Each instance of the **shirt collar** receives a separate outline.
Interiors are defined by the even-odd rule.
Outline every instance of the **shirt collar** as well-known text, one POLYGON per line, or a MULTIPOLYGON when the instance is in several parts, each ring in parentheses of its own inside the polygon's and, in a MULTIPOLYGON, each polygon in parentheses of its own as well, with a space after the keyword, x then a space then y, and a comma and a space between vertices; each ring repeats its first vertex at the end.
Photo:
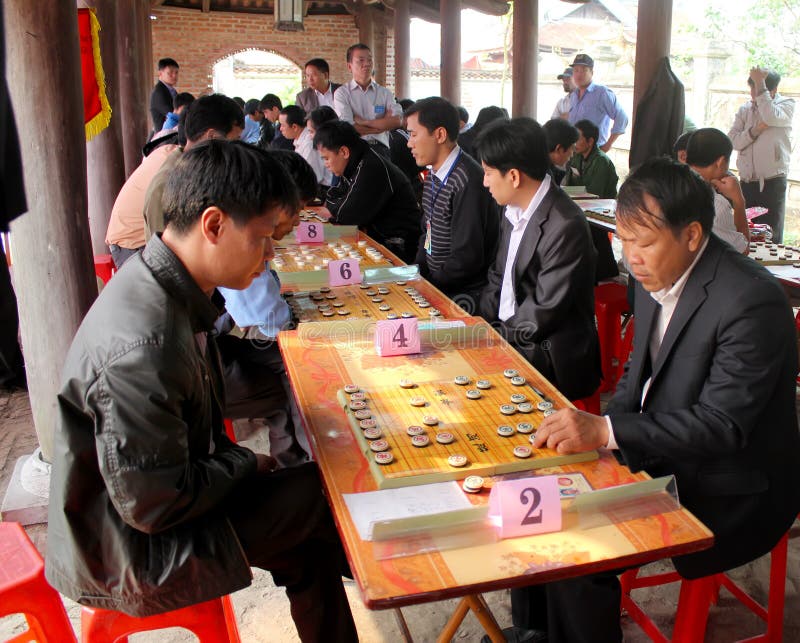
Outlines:
POLYGON ((323 96, 323 97, 331 94, 332 92, 332 86, 330 82, 329 82, 327 91, 323 93, 315 89, 313 91, 319 96, 323 96))
POLYGON ((551 185, 551 178, 549 174, 546 174, 535 194, 524 211, 520 207, 510 205, 506 206, 505 215, 516 231, 522 224, 527 224, 546 195, 551 185))
POLYGON ((650 293, 651 297, 658 303, 661 304, 670 299, 675 300, 679 299, 694 268, 703 254, 707 246, 709 237, 706 237, 698 253, 688 268, 670 288, 666 288, 650 293))
POLYGON ((360 85, 352 78, 348 83, 348 87, 351 91, 360 90, 366 93, 369 89, 377 87, 377 83, 372 79, 366 89, 362 89, 360 85))
POLYGON ((438 170, 433 174, 444 184, 457 158, 461 148, 457 144, 455 146, 438 170))

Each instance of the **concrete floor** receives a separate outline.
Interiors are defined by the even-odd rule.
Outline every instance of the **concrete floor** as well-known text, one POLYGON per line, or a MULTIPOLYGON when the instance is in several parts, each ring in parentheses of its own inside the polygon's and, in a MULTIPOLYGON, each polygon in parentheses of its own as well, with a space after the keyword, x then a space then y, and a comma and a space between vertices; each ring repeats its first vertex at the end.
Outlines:
MULTIPOLYGON (((269 574, 255 570, 254 582, 250 587, 232 595, 242 640, 246 643, 289 642, 298 640, 289 612, 288 602, 281 589, 274 586, 269 574)), ((4 493, 17 458, 33 452, 37 444, 27 395, 23 393, 0 394, 0 498, 4 493)), ((746 638, 764 631, 759 620, 723 591, 719 603, 710 613, 706 641, 720 643, 746 638)), ((353 582, 346 586, 361 640, 370 643, 402 641, 402 636, 392 611, 374 612, 364 607, 353 582)), ((456 600, 403 608, 403 613, 415 642, 434 642, 455 606, 456 600)), ((800 537, 790 540, 786 589, 784 641, 800 641, 800 537)), ((637 591, 637 600, 666 633, 670 631, 677 601, 677 585, 637 591)), ((733 571, 732 575, 758 600, 766 601, 769 572, 768 557, 733 571)), ((157 633, 147 633, 131 637, 132 643, 180 643, 197 639, 185 631, 174 629, 157 633)), ((500 591, 484 595, 501 626, 510 625, 510 608, 507 591, 500 591)), ((469 615, 453 640, 477 643, 483 633, 475 618, 469 615)), ((24 622, 20 615, 0 618, 0 642, 9 639, 22 631, 24 622)), ((644 642, 649 640, 629 619, 622 617, 625 640, 632 643, 644 642)), ((34 525, 27 531, 41 552, 46 552, 46 525, 34 525)), ((80 606, 67 599, 63 600, 77 634, 79 630, 80 606)), ((650 565, 653 572, 671 568, 667 562, 650 565)), ((800 522, 793 528, 800 535, 800 522)))

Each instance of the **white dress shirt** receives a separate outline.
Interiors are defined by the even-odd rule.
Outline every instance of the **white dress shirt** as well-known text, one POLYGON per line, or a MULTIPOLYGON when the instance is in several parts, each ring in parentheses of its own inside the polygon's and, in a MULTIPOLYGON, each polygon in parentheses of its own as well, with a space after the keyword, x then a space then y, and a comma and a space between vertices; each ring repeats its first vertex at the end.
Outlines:
MULTIPOLYGON (((656 317, 653 323, 653 329, 649 341, 649 348, 651 364, 655 365, 660 347, 681 295, 692 272, 707 247, 708 239, 706 237, 698 253, 688 268, 671 287, 650 293, 651 297, 661 306, 655 312, 656 317)), ((610 449, 618 449, 610 417, 605 416, 609 433, 609 440, 606 447, 610 449)), ((642 408, 652 381, 649 377, 643 385, 640 405, 642 408)))
POLYGON ((327 91, 324 94, 315 89, 314 92, 317 98, 319 107, 328 106, 334 109, 334 100, 332 88, 331 84, 329 82, 327 91))
POLYGON ((307 126, 298 137, 293 140, 293 144, 296 152, 306 160, 313 169, 318 182, 324 185, 330 185, 332 174, 325 166, 323 161, 318 151, 313 145, 313 136, 307 126))
MULTIPOLYGON (((356 117, 366 120, 372 120, 389 116, 398 116, 402 115, 402 109, 388 89, 379 85, 373 80, 364 90, 354 79, 338 88, 334 95, 334 108, 341 120, 353 123, 356 117)), ((389 134, 387 130, 378 134, 366 134, 361 137, 368 141, 372 140, 380 142, 389 148, 389 134)))
POLYGON ((715 215, 713 223, 712 232, 720 238, 734 247, 738 252, 743 253, 748 247, 748 241, 746 237, 736 229, 733 208, 728 200, 720 193, 714 191, 714 201, 715 215))
POLYGON ((513 280, 513 269, 521 241, 528 224, 550 188, 551 180, 549 173, 544 179, 527 207, 524 211, 516 206, 506 206, 505 215, 512 227, 500 296, 499 311, 498 316, 501 321, 506 321, 516 313, 516 299, 513 280))

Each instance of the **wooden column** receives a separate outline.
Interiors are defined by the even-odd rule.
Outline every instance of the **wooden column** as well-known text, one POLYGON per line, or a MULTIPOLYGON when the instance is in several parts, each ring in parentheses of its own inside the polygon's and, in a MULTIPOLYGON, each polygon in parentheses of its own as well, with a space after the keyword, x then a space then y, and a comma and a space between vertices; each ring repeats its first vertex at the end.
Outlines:
POLYGON ((117 40, 116 36, 117 4, 115 0, 80 0, 79 6, 86 5, 94 7, 101 29, 99 34, 102 60, 106 83, 106 92, 112 111, 112 117, 109 126, 86 144, 87 159, 88 212, 92 244, 94 254, 105 254, 109 252, 105 242, 105 237, 112 208, 117 195, 125 180, 125 169, 120 112, 119 87, 117 75, 117 40))
POLYGON ((24 135, 20 137, 25 186, 29 210, 11 224, 14 264, 14 278, 18 300, 23 351, 25 356, 30 399, 37 436, 46 461, 52 458, 56 399, 65 355, 80 322, 97 294, 87 214, 86 157, 77 18, 75 0, 49 0, 45 6, 25 0, 7 0, 4 4, 7 52, 7 76, 12 102, 24 135), (34 106, 58 106, 48 110, 48 117, 33 128, 25 125, 34 106))
POLYGON ((461 47, 461 0, 440 0, 441 50, 441 65, 440 88, 441 96, 456 105, 460 105, 461 47))
POLYGON ((512 117, 527 116, 533 118, 537 118, 538 50, 538 0, 514 0, 512 59, 512 117))
MULTIPOLYGON (((153 59, 152 34, 152 22, 150 18, 150 0, 138 0, 137 15, 139 21, 137 27, 137 39, 139 49, 137 57, 140 67, 139 79, 141 96, 145 98, 146 115, 148 130, 152 127, 149 114, 149 100, 150 94, 156 81, 157 71, 156 63, 153 59)), ((179 88, 181 84, 179 75, 177 86, 179 88)), ((182 61, 178 57, 177 61, 180 65, 182 61)), ((172 56, 177 56, 179 52, 172 56)))
POLYGON ((632 132, 636 112, 640 99, 646 92, 655 74, 660 60, 669 55, 670 51, 672 8, 672 3, 661 0, 639 0, 637 26, 637 37, 635 67, 632 119, 631 126, 632 132))
MULTIPOLYGON (((121 124, 126 178, 140 165, 142 157, 141 149, 146 140, 150 130, 148 117, 149 109, 149 91, 152 86, 145 92, 145 88, 149 85, 142 78, 143 71, 142 58, 147 56, 140 41, 141 26, 141 14, 147 7, 141 0, 117 0, 117 58, 118 62, 117 79, 119 88, 121 124)), ((152 71, 147 77, 152 78, 152 71)))
POLYGON ((373 12, 368 5, 360 5, 358 13, 358 19, 359 41, 368 46, 374 57, 375 53, 375 40, 374 33, 375 29, 373 12))
POLYGON ((400 98, 410 98, 410 19, 409 0, 395 0, 394 11, 395 70, 395 95, 400 98))

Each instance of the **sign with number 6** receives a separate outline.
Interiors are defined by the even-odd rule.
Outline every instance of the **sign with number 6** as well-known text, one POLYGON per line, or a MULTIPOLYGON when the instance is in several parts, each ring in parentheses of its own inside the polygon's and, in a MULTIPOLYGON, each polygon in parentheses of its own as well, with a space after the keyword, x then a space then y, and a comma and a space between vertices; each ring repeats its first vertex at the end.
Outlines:
POLYGON ((489 506, 489 517, 499 529, 501 539, 557 531, 561 529, 562 521, 560 497, 558 483, 558 476, 538 476, 520 479, 495 482, 490 493, 489 506))
POLYGON ((301 222, 297 227, 295 235, 298 243, 319 243, 324 242, 324 227, 322 223, 314 222, 301 222))
POLYGON ((375 341, 377 354, 381 356, 389 356, 420 353, 420 339, 418 327, 418 320, 414 318, 402 318, 394 320, 381 320, 376 323, 375 341))
POLYGON ((332 261, 328 264, 329 282, 330 286, 339 286, 356 284, 361 283, 362 279, 360 270, 359 261, 355 259, 343 259, 332 261))

